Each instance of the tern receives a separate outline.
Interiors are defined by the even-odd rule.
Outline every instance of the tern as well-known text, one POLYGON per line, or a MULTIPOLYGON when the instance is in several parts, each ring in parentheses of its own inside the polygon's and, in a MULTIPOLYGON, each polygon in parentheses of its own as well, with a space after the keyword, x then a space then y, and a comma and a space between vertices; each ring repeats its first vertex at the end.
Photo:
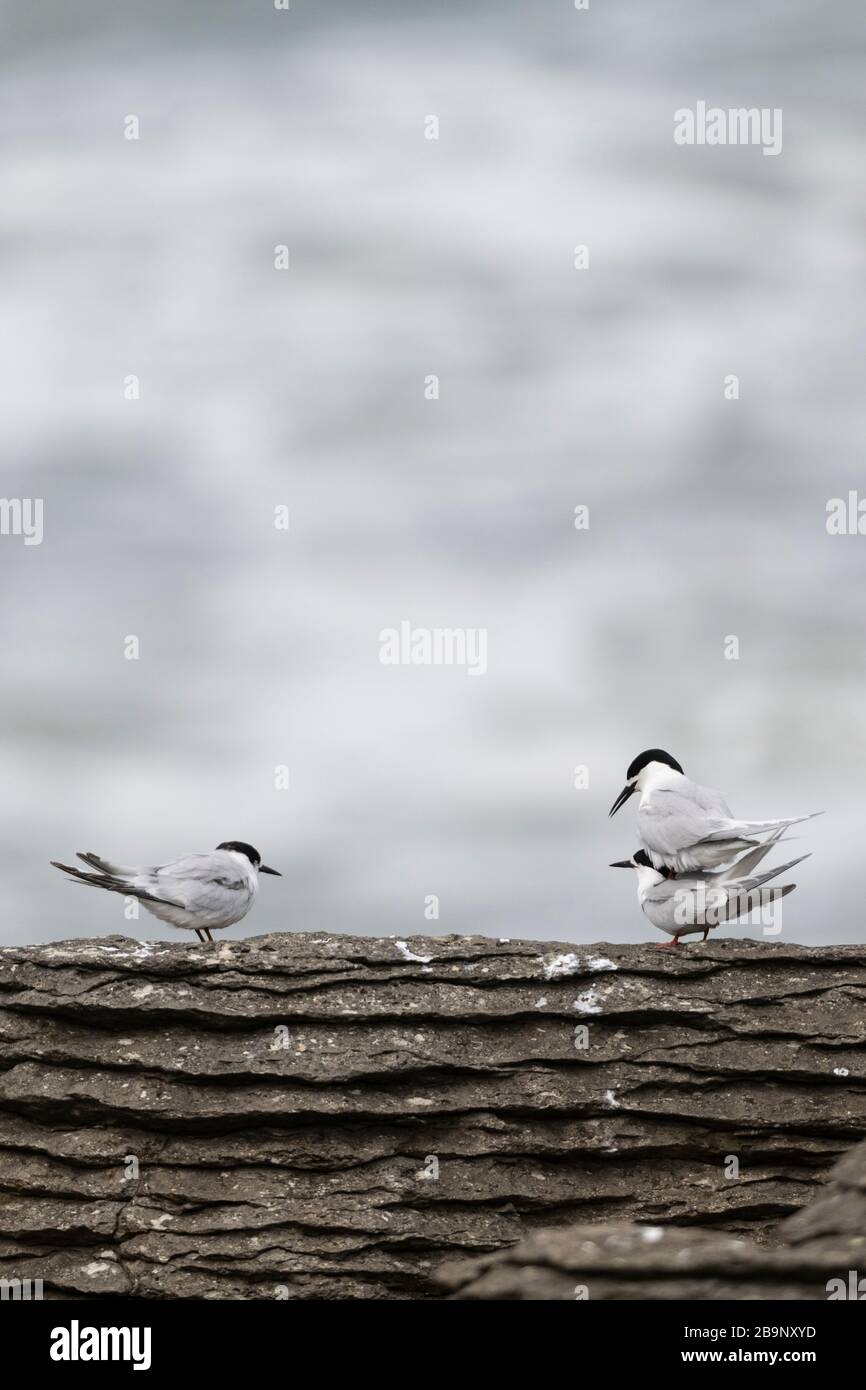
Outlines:
POLYGON ((639 905, 651 923, 673 938, 669 943, 655 943, 662 948, 679 946, 681 936, 703 932, 702 940, 706 941, 710 929, 773 905, 796 888, 794 882, 773 888, 763 887, 768 881, 791 869, 810 855, 805 855, 757 875, 752 872, 755 865, 776 841, 771 842, 746 855, 727 871, 675 877, 670 870, 657 869, 644 849, 636 851, 629 859, 614 863, 609 867, 634 868, 637 872, 639 905))
POLYGON ((654 867, 670 869, 678 873, 717 868, 728 863, 743 851, 755 846, 763 836, 782 831, 817 814, 762 821, 748 821, 735 818, 720 792, 691 781, 674 758, 662 749, 649 749, 637 756, 628 768, 626 784, 608 813, 611 817, 634 793, 640 793, 637 821, 638 836, 654 867))
POLYGON ((152 915, 176 928, 194 930, 200 941, 212 941, 211 931, 225 928, 241 920, 249 911, 256 897, 259 873, 281 876, 280 872, 262 863, 260 853, 246 842, 226 841, 210 852, 186 854, 157 867, 124 867, 109 863, 93 853, 78 853, 77 857, 97 872, 85 872, 78 868, 53 861, 52 865, 70 876, 75 881, 138 899, 152 915))

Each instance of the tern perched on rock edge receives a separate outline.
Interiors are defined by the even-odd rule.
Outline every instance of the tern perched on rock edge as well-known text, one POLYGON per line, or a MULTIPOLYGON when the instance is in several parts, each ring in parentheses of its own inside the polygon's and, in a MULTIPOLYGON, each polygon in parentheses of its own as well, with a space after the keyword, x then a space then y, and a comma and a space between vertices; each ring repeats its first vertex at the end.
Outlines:
POLYGON ((245 841, 222 842, 214 851, 183 855, 160 866, 146 867, 125 867, 112 864, 91 853, 78 853, 77 857, 97 872, 88 872, 54 861, 50 862, 76 881, 138 899, 153 916, 176 928, 194 930, 200 941, 213 941, 210 932, 235 924, 248 913, 256 897, 260 872, 281 877, 279 871, 262 864, 259 852, 245 841))
POLYGON ((628 860, 614 862, 610 867, 635 868, 638 880, 638 900, 642 910, 652 924, 673 938, 669 943, 654 943, 661 948, 679 946, 681 936, 703 932, 702 940, 706 941, 710 930, 774 904, 797 886, 793 883, 771 888, 763 887, 768 881, 791 869, 811 856, 807 854, 756 876, 752 871, 755 865, 775 843, 777 836, 770 843, 743 857, 731 870, 715 873, 675 876, 670 871, 657 869, 644 849, 638 850, 628 860))
POLYGON ((761 821, 737 820, 719 791, 697 784, 685 776, 679 763, 663 749, 649 749, 637 756, 628 768, 626 784, 608 813, 611 817, 635 792, 640 794, 637 821, 638 836, 654 867, 683 873, 716 868, 731 861, 741 852, 755 846, 763 836, 782 830, 820 814, 761 821))

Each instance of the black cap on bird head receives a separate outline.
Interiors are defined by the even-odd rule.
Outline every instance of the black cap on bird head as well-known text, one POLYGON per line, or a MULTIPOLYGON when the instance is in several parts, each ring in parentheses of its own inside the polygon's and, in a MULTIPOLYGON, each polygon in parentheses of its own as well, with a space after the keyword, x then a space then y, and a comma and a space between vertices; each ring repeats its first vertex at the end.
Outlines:
POLYGON ((655 867, 648 855, 643 849, 638 849, 629 859, 622 861, 617 861, 609 865, 609 867, 635 867, 639 865, 651 868, 655 867))
POLYGON ((280 872, 261 863, 261 856, 255 848, 246 842, 229 841, 220 843, 216 848, 237 853, 245 856, 256 869, 260 872, 277 876, 282 876, 280 872))
POLYGON ((631 780, 637 777, 642 770, 651 762, 659 762, 682 774, 683 770, 680 763, 665 751, 657 748, 646 750, 638 755, 632 762, 627 771, 627 779, 631 780))
POLYGON ((644 867, 652 869, 664 879, 669 879, 675 876, 673 870, 655 865, 645 849, 639 849, 629 859, 612 863, 608 867, 644 867))
POLYGON ((666 751, 659 749, 649 749, 638 755, 632 762, 628 768, 626 785, 619 794, 609 812, 609 816, 613 816, 616 812, 629 798, 636 790, 636 780, 643 769, 652 762, 658 762, 681 774, 683 770, 679 763, 666 751))

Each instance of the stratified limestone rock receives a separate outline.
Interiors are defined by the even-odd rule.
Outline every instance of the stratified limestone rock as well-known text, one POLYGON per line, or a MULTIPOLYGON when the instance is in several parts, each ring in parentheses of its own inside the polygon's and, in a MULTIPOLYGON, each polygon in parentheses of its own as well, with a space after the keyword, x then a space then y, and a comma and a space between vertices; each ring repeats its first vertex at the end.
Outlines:
POLYGON ((866 1133, 866 948, 714 941, 675 953, 644 946, 586 946, 476 938, 372 939, 289 933, 212 945, 144 943, 117 937, 0 950, 0 1277, 42 1278, 48 1293, 86 1297, 125 1292, 144 1297, 443 1297, 440 1266, 501 1251, 548 1227, 635 1221, 664 1226, 661 1242, 707 1238, 707 1227, 765 1245, 776 1222, 809 1202, 839 1156, 866 1133))
POLYGON ((866 1144, 860 1144, 835 1167, 831 1181, 812 1203, 780 1224, 774 1248, 761 1247, 751 1240, 700 1230, 620 1223, 603 1226, 580 1225, 537 1232, 510 1249, 473 1260, 442 1264, 436 1274, 443 1291, 456 1298, 478 1300, 683 1300, 866 1300, 866 1144))

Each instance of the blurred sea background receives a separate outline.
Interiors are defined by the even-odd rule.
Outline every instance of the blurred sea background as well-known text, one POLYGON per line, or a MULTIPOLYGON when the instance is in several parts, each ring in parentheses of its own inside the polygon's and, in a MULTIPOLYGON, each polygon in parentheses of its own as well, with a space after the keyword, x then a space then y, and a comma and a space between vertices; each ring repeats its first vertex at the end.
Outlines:
POLYGON ((112 933, 186 940, 146 915, 126 922, 122 899, 69 885, 47 862, 89 849, 121 862, 156 862, 230 838, 250 840, 285 877, 265 880, 255 909, 230 937, 283 929, 371 934, 472 933, 581 942, 660 939, 638 911, 633 884, 606 866, 636 848, 633 804, 607 820, 631 758, 659 744, 748 818, 826 810, 787 850, 813 850, 784 909, 784 939, 814 943, 863 940, 860 871, 866 844, 866 537, 827 535, 826 502, 865 485, 866 10, 857 2, 593 3, 374 3, 169 0, 43 1, 0 8, 2 495, 44 498, 44 543, 2 536, 2 944, 112 933), (378 633, 407 619, 417 626, 487 628, 489 672, 382 666, 378 633), (696 104, 783 108, 783 153, 767 158, 758 147, 676 147, 672 113, 696 104), (575 245, 589 246, 590 269, 573 269, 575 245), (290 270, 273 269, 277 244, 290 247, 290 270), (740 400, 724 399, 726 374, 739 375, 740 400), (142 399, 124 400, 124 378, 135 373, 142 399), (140 140, 124 139, 126 115, 139 116, 140 140), (278 504, 290 507, 289 532, 273 527, 278 504), (141 659, 124 660, 124 637, 135 634, 141 659), (577 505, 590 507, 590 529, 573 528, 577 505), (440 377, 440 399, 424 399, 428 374, 440 377), (727 636, 739 637, 740 660, 724 659, 727 636), (424 139, 429 114, 439 118, 439 141, 424 139))

